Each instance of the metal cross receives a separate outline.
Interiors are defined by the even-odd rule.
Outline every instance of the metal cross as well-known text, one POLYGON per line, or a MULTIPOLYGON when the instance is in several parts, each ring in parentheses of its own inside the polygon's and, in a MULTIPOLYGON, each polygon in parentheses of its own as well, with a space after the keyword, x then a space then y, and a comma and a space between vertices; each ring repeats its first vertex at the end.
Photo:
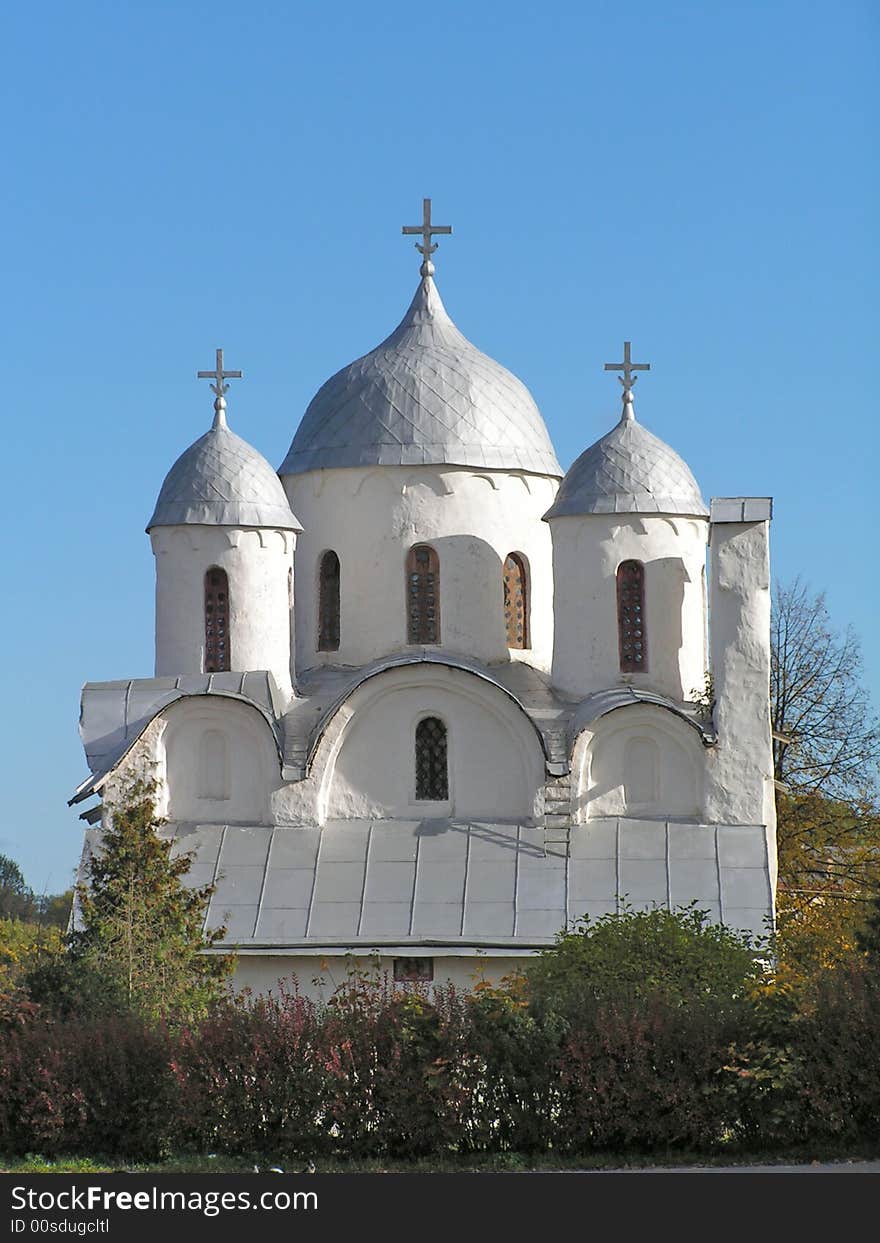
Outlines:
POLYGON ((427 261, 438 247, 436 243, 431 242, 432 235, 439 234, 452 234, 452 226, 436 226, 431 223, 431 199, 426 197, 423 201, 423 223, 419 226, 402 226, 403 235, 414 235, 421 234, 423 238, 423 243, 414 243, 417 249, 427 261))
POLYGON ((631 342, 627 341, 624 344, 624 359, 622 363, 606 363, 603 368, 607 371, 622 371, 624 376, 618 378, 623 387, 625 392, 631 390, 638 377, 633 375, 633 371, 645 371, 650 370, 650 364, 640 364, 631 362, 631 342))
POLYGON ((223 380, 234 378, 242 378, 243 374, 241 370, 223 370, 223 350, 219 347, 216 351, 216 363, 214 371, 197 371, 197 378, 211 379, 215 381, 210 386, 217 397, 221 399, 230 386, 224 383, 223 380))

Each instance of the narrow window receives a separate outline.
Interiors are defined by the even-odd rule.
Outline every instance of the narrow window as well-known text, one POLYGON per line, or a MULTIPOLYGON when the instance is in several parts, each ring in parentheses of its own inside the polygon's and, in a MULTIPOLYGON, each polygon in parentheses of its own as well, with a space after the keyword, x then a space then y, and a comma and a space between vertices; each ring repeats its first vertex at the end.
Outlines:
POLYGON ((407 560, 406 582, 407 596, 408 644, 440 644, 439 559, 435 550, 427 545, 417 545, 410 549, 407 560))
POLYGON ((647 652, 644 598, 644 566, 640 562, 631 560, 620 563, 617 573, 617 596, 620 668, 622 672, 633 672, 647 669, 647 652))
POLYGON ((318 630, 318 650, 327 651, 334 651, 339 648, 340 636, 340 563, 337 554, 331 550, 322 554, 319 570, 319 607, 318 630))
POLYGON ((526 569, 524 559, 517 553, 510 553, 505 560, 503 576, 504 613, 508 648, 526 649, 530 646, 528 622, 528 603, 526 569))
POLYGON ((447 801, 449 796, 447 753, 447 731, 442 721, 435 717, 426 717, 419 722, 416 728, 415 737, 416 797, 418 801, 447 801))
POLYGON ((218 567, 213 567, 205 574, 205 649, 204 672, 209 673, 230 670, 229 613, 229 604, 228 581, 226 572, 218 567))

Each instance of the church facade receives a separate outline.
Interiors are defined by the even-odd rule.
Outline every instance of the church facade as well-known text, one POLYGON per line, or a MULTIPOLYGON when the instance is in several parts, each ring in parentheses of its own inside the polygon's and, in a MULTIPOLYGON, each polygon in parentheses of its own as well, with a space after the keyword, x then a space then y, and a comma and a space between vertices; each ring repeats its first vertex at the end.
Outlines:
POLYGON ((216 882, 207 922, 227 926, 224 947, 238 953, 237 983, 263 990, 294 973, 306 991, 335 986, 353 959, 377 961, 396 979, 472 981, 475 973, 498 979, 577 920, 631 907, 697 905, 728 925, 761 933, 772 918, 776 852, 769 702, 770 627, 769 498, 704 499, 686 463, 635 418, 630 347, 619 365, 623 403, 619 420, 563 474, 536 402, 519 379, 475 348, 451 322, 433 281, 431 211, 426 203, 420 284, 402 322, 383 343, 333 376, 313 397, 279 471, 228 427, 222 352, 212 378, 214 423, 171 467, 147 527, 156 561, 156 677, 85 685, 80 728, 90 772, 71 801, 100 800, 86 812, 85 864, 127 772, 153 774, 174 850, 192 852, 191 883, 216 882))

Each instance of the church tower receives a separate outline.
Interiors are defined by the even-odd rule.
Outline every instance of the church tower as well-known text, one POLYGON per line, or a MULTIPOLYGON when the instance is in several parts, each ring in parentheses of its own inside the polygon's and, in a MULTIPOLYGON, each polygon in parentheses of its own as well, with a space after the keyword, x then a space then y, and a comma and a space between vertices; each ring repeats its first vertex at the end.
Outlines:
POLYGON ((293 554, 300 525, 292 512, 279 479, 264 457, 227 427, 226 412, 227 379, 241 377, 241 371, 224 371, 222 350, 217 350, 215 371, 198 373, 199 378, 210 378, 215 395, 213 427, 184 452, 167 474, 147 529, 156 561, 156 677, 268 669, 285 699, 292 694, 293 554))
POLYGON ((619 423, 572 464, 546 517, 553 537, 555 635, 552 672, 553 683, 568 694, 583 696, 623 683, 679 702, 696 698, 704 689, 707 667, 706 633, 707 617, 705 570, 710 514, 691 471, 677 454, 636 420, 633 402, 634 371, 649 369, 649 364, 632 364, 627 341, 622 364, 606 364, 606 370, 622 370, 623 408, 619 423))

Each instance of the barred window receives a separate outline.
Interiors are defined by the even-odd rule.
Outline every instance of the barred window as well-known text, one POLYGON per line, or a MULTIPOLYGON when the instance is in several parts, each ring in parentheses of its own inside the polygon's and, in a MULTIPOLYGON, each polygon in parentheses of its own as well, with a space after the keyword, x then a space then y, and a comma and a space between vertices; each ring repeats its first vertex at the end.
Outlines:
POLYGON ((622 672, 643 671, 647 669, 647 651, 644 598, 644 565, 637 561, 625 561, 620 564, 617 571, 617 598, 620 668, 622 672))
POLYGON ((340 563, 337 554, 332 551, 326 551, 321 557, 319 571, 318 638, 317 649, 324 651, 338 651, 340 639, 340 563))
POLYGON ((432 981, 434 977, 434 963, 433 958, 394 958, 393 963, 393 977, 395 982, 405 982, 432 981))
POLYGON ((439 558, 435 550, 427 545, 416 545, 410 549, 407 560, 406 575, 408 644, 440 644, 439 558))
POLYGON ((210 673, 230 670, 229 613, 229 602, 228 581, 226 572, 218 567, 211 567, 205 575, 205 648, 204 671, 210 673))
POLYGON ((519 553, 509 553, 504 563, 503 580, 504 613, 508 648, 525 649, 530 646, 529 631, 527 582, 525 562, 519 553))
POLYGON ((416 728, 415 739, 416 799, 422 801, 447 801, 449 794, 447 751, 447 730, 442 721, 435 717, 426 717, 419 722, 416 728))

